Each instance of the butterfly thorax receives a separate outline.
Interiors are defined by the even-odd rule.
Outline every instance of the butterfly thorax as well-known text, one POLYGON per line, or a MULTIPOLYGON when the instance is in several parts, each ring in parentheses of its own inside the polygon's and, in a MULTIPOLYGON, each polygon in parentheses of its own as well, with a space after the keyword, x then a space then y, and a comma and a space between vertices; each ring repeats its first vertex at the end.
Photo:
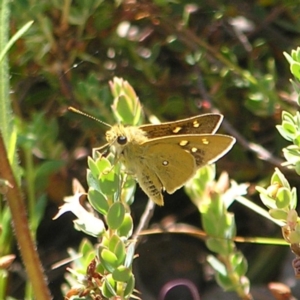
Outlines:
POLYGON ((125 159, 126 165, 130 163, 131 155, 140 155, 139 150, 141 150, 139 146, 140 145, 148 140, 146 132, 142 130, 137 127, 131 126, 126 127, 120 124, 112 126, 112 128, 106 132, 106 139, 109 144, 114 150, 116 156, 124 162, 125 159))

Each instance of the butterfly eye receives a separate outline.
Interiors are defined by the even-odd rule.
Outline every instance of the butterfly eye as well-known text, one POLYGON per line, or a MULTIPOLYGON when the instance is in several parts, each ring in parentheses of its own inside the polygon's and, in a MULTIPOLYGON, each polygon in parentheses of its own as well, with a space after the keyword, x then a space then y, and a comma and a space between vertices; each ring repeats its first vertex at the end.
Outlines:
POLYGON ((117 140, 118 144, 123 145, 127 143, 127 137, 125 136, 118 136, 117 140))

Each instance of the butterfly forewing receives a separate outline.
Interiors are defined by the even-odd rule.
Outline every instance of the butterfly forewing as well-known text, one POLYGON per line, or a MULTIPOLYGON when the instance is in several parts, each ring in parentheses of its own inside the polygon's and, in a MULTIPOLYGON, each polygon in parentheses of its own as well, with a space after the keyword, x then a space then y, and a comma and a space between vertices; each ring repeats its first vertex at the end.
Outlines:
POLYGON ((177 121, 163 123, 155 125, 143 125, 139 127, 141 129, 147 132, 147 138, 155 138, 169 136, 188 134, 196 134, 215 133, 219 127, 221 122, 222 122, 223 116, 219 114, 205 114, 177 121))

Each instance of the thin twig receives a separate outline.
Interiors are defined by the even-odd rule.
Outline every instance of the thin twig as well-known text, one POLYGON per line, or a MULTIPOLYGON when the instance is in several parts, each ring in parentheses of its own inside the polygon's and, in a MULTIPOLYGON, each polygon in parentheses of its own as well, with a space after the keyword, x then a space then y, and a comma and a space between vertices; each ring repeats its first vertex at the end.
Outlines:
POLYGON ((155 205, 155 203, 151 200, 149 199, 144 211, 140 219, 140 221, 133 235, 133 239, 137 241, 136 242, 135 247, 137 247, 139 240, 140 232, 148 227, 150 221, 154 213, 155 205))

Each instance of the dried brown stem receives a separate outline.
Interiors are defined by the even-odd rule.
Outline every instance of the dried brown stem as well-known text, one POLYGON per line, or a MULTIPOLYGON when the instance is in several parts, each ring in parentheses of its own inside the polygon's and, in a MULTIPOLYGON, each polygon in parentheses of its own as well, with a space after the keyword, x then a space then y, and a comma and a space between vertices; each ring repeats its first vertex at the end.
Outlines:
POLYGON ((25 203, 22 194, 14 176, 11 166, 10 166, 1 132, 0 133, 0 178, 8 181, 11 187, 9 187, 5 195, 11 212, 14 231, 20 250, 27 273, 30 281, 32 285, 34 294, 36 299, 45 300, 51 299, 50 291, 47 286, 47 282, 38 254, 29 229, 25 203))

